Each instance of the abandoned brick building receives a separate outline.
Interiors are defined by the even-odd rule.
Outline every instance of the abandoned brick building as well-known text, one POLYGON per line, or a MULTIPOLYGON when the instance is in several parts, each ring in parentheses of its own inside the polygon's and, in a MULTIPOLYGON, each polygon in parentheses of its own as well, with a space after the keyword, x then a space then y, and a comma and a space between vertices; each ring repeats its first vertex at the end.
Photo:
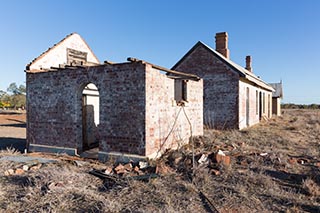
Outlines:
POLYGON ((204 119, 205 125, 211 128, 220 128, 218 129, 232 128, 241 129, 256 124, 262 119, 266 119, 272 117, 272 96, 273 88, 258 77, 253 74, 251 64, 251 56, 246 56, 246 69, 230 60, 228 45, 228 35, 226 32, 216 33, 216 51, 202 42, 198 42, 173 66, 173 70, 182 71, 188 71, 204 79, 204 119))
POLYGON ((272 94, 272 111, 273 115, 280 116, 281 116, 281 100, 283 97, 282 81, 278 82, 280 83, 269 83, 274 89, 273 93, 272 94))
POLYGON ((79 154, 95 146, 99 147, 99 160, 105 160, 108 156, 157 157, 167 148, 174 148, 189 141, 191 134, 194 136, 203 134, 203 82, 197 75, 174 71, 140 60, 130 58, 125 63, 112 63, 108 62, 100 63, 84 40, 78 34, 72 33, 28 64, 26 68, 27 100, 27 142, 29 151, 58 152, 65 152, 72 155, 79 154))

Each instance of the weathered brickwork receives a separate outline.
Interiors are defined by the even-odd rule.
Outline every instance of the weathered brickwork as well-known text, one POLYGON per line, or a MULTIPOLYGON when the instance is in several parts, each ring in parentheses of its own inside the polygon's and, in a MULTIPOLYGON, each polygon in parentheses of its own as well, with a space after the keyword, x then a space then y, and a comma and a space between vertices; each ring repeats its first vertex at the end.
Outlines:
POLYGON ((202 80, 196 81, 189 80, 187 83, 187 91, 188 99, 184 106, 178 106, 174 98, 174 80, 160 73, 160 71, 153 68, 149 65, 146 71, 146 127, 147 135, 146 133, 147 147, 147 156, 152 155, 160 155, 161 152, 168 148, 175 148, 188 142, 191 135, 194 136, 203 134, 203 116, 202 109, 203 85, 202 80))
POLYGON ((27 131, 27 141, 32 149, 41 145, 51 147, 61 147, 73 149, 79 153, 83 152, 82 103, 82 93, 85 86, 90 83, 95 84, 99 90, 100 108, 100 121, 98 126, 99 138, 99 152, 104 153, 112 153, 133 154, 143 156, 153 156, 161 148, 176 147, 178 142, 184 143, 188 142, 192 130, 194 136, 203 134, 202 103, 202 81, 188 81, 188 93, 189 101, 184 108, 191 123, 191 128, 184 114, 182 107, 178 107, 174 100, 174 80, 157 70, 147 63, 122 63, 120 64, 109 64, 80 68, 74 68, 43 72, 27 72, 27 108, 28 112, 27 131), (174 122, 179 112, 177 123, 174 122))
POLYGON ((178 65, 175 69, 179 71, 187 70, 191 73, 195 74, 204 79, 204 122, 208 127, 221 129, 224 128, 238 128, 238 105, 239 93, 238 95, 239 87, 239 76, 235 73, 226 65, 211 53, 203 46, 200 45, 178 65))
MULTIPOLYGON (((271 90, 267 90, 239 75, 247 75, 251 78, 253 78, 249 71, 243 71, 244 69, 235 64, 228 59, 218 53, 213 53, 214 51, 199 41, 173 68, 174 69, 180 71, 188 70, 188 72, 195 74, 203 78, 204 84, 204 124, 210 128, 223 129, 235 128, 240 129, 253 125, 259 122, 262 117, 271 118, 271 110, 272 104, 270 100, 271 94, 271 90), (261 104, 259 97, 260 92, 265 98, 261 99, 261 104), (233 69, 241 69, 241 71, 237 72, 233 69)), ((259 82, 261 80, 254 80, 259 82)))
POLYGON ((271 96, 272 92, 262 89, 251 84, 247 81, 243 80, 239 82, 239 127, 240 129, 259 123, 260 119, 260 117, 271 118, 272 115, 270 114, 271 108, 270 104, 269 106, 270 99, 266 98, 271 96), (264 103, 260 99, 260 92, 262 97, 265 95, 266 99, 264 103), (250 96, 247 96, 247 91, 249 95, 250 96), (247 100, 248 97, 248 101, 247 100))

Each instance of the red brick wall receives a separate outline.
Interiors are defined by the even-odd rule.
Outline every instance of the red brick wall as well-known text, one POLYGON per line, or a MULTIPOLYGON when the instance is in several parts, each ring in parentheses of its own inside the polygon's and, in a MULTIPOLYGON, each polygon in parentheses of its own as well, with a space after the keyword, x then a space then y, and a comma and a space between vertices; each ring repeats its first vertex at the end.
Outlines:
POLYGON ((150 66, 147 66, 146 75, 146 139, 148 142, 146 146, 146 156, 159 155, 167 148, 175 148, 181 145, 188 143, 191 135, 191 128, 192 130, 192 135, 194 136, 203 134, 203 109, 202 105, 203 99, 203 84, 202 80, 196 81, 189 80, 187 83, 187 102, 184 107, 178 106, 174 98, 174 79, 169 78, 158 70, 154 69, 150 66), (190 126, 187 119, 190 119, 191 127, 190 126))
POLYGON ((174 69, 182 71, 187 71, 191 73, 199 75, 204 81, 204 124, 211 128, 218 128, 222 129, 227 128, 238 128, 238 103, 239 93, 238 95, 239 87, 239 76, 236 74, 228 67, 211 53, 203 46, 200 45, 174 69))
MULTIPOLYGON (((124 64, 104 65, 93 67, 74 69, 67 69, 55 71, 34 73, 27 73, 27 108, 28 112, 27 131, 27 142, 31 144, 72 148, 77 149, 80 154, 83 149, 82 144, 82 90, 89 83, 95 84, 99 91, 100 104, 99 145, 99 150, 106 153, 115 152, 127 154, 133 154, 145 156, 154 154, 164 142, 167 135, 169 135, 167 141, 163 147, 177 147, 178 143, 187 143, 190 136, 190 126, 182 110, 179 115, 178 120, 170 134, 176 115, 180 109, 174 101, 174 80, 169 78, 158 70, 153 69, 151 65, 139 63, 122 63, 124 64)), ((188 82, 188 102, 184 109, 192 124, 193 135, 203 135, 202 100, 203 93, 202 80, 197 82, 193 81, 188 82)))
POLYGON ((67 69, 63 70, 39 73, 27 73, 27 108, 28 112, 27 131, 27 143, 62 147, 75 148, 80 152, 82 151, 82 89, 89 83, 94 83, 99 90, 100 100, 100 119, 99 132, 101 141, 100 146, 100 151, 110 152, 114 151, 128 153, 144 155, 145 151, 145 146, 144 142, 145 138, 145 84, 143 79, 145 78, 145 68, 143 64, 129 63, 110 66, 109 65, 86 68, 76 69, 67 69))

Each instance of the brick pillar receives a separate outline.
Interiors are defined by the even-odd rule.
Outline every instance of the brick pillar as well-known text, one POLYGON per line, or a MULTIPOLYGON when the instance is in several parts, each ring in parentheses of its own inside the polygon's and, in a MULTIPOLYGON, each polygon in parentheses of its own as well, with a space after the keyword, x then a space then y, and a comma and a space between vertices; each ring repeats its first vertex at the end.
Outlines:
POLYGON ((252 64, 251 56, 246 56, 246 67, 245 67, 248 71, 252 72, 252 68, 251 64, 252 64))

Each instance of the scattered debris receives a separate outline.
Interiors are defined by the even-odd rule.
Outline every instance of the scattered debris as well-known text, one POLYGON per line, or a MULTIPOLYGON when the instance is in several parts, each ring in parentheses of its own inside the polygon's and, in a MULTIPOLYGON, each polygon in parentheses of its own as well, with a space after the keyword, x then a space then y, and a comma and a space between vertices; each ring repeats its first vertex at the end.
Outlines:
POLYGON ((128 163, 124 165, 125 170, 129 172, 131 172, 133 169, 132 163, 128 163))
POLYGON ((139 161, 139 167, 140 169, 144 169, 148 167, 148 162, 144 161, 139 161))
POLYGON ((206 154, 202 154, 198 161, 199 164, 207 164, 209 162, 208 157, 206 154))
POLYGON ((298 159, 297 162, 298 163, 303 165, 304 164, 308 161, 304 159, 298 159))
POLYGON ((126 180, 124 179, 131 180, 139 180, 146 181, 153 178, 157 178, 159 176, 156 174, 147 174, 143 175, 133 176, 122 177, 114 175, 110 175, 104 174, 106 173, 100 170, 96 170, 94 169, 90 171, 89 170, 89 175, 90 174, 105 180, 117 181, 126 180))
POLYGON ((105 171, 103 172, 108 175, 114 174, 113 173, 113 168, 111 167, 107 167, 105 171))
POLYGON ((230 166, 231 162, 230 156, 226 156, 224 152, 220 150, 215 154, 215 160, 219 165, 220 163, 223 164, 225 166, 230 166))
POLYGON ((12 175, 16 172, 12 169, 10 169, 6 171, 5 172, 6 177, 7 176, 12 175))
POLYGON ((25 171, 23 169, 19 169, 19 168, 15 170, 15 174, 18 175, 22 175, 25 171))
POLYGON ((21 168, 25 171, 28 171, 29 170, 29 166, 27 165, 23 165, 23 168, 21 168))
POLYGON ((217 155, 226 156, 224 152, 222 150, 218 150, 217 155))
POLYGON ((126 171, 125 167, 121 164, 118 165, 118 166, 113 169, 115 170, 116 174, 122 174, 126 172, 126 171))

